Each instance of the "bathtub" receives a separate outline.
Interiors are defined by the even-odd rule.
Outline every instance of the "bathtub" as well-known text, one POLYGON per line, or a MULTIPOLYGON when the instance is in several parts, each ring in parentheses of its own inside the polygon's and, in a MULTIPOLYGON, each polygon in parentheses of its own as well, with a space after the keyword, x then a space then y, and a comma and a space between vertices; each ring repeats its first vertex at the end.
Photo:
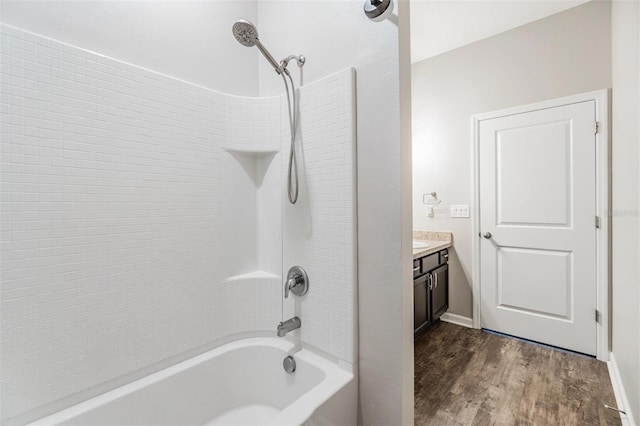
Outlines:
POLYGON ((283 370, 282 361, 294 347, 286 339, 268 338, 251 338, 227 344, 32 423, 32 425, 271 425, 356 425, 356 385, 353 373, 305 348, 294 354, 297 365, 296 371, 290 375, 283 370))

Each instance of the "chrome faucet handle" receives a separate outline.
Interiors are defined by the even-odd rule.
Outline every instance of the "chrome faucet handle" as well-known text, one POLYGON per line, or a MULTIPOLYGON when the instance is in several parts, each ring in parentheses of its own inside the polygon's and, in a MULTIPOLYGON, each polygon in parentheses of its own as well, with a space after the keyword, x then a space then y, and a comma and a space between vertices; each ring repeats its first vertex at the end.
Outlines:
POLYGON ((289 292, 294 288, 300 283, 301 276, 297 274, 294 274, 294 276, 288 278, 285 284, 285 293, 284 297, 288 299, 289 292))
POLYGON ((290 292, 297 296, 304 296, 308 292, 309 284, 309 280, 307 275, 303 268, 299 266, 294 266, 288 271, 287 280, 285 283, 284 294, 285 299, 288 298, 290 292))

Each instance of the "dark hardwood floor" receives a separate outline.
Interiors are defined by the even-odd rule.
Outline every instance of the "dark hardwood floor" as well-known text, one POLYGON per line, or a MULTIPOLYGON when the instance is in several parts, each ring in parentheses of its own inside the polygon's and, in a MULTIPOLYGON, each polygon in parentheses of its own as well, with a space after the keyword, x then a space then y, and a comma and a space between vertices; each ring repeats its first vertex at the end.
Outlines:
POLYGON ((438 321, 429 332, 415 342, 415 425, 621 425, 618 414, 605 408, 604 403, 613 407, 616 403, 605 363, 589 357, 565 352, 535 344, 438 321))

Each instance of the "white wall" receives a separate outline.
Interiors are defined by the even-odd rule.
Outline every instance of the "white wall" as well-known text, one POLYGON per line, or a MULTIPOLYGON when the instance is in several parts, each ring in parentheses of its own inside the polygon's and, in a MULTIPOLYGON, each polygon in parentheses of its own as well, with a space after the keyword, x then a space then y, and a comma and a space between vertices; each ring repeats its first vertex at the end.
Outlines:
MULTIPOLYGON (((411 291, 409 242, 401 239, 410 233, 410 218, 403 218, 402 190, 411 184, 408 179, 403 181, 401 170, 410 166, 401 153, 400 122, 399 40, 396 9, 391 21, 373 22, 364 15, 361 0, 342 1, 279 1, 259 2, 260 38, 277 59, 294 53, 307 56, 303 79, 308 82, 352 65, 356 70, 357 91, 358 271, 360 404, 361 420, 364 424, 413 424, 413 384, 406 381, 406 371, 414 366, 403 361, 403 348, 412 352, 412 339, 406 330, 411 310, 403 310, 403 292, 411 291), (403 407, 403 401, 411 401, 403 407)), ((260 95, 282 93, 282 81, 261 57, 260 62, 260 95)))
POLYGON ((449 218, 449 205, 454 204, 472 204, 472 148, 470 119, 472 115, 554 98, 611 87, 610 43, 611 37, 610 6, 608 2, 595 1, 417 63, 412 66, 413 138, 413 179, 414 229, 452 231, 454 236, 454 246, 450 253, 450 312, 470 318, 472 313, 471 268, 471 247, 474 237, 471 233, 471 219, 449 218), (435 190, 442 202, 435 210, 435 218, 427 217, 422 195, 435 190))
POLYGON ((418 62, 485 38, 490 37, 579 5, 591 0, 533 1, 493 1, 489 0, 423 1, 413 1, 411 14, 412 30, 412 63, 418 62))
POLYGON ((401 120, 400 124, 401 176, 402 187, 401 198, 401 217, 402 225, 401 229, 402 261, 405 267, 402 271, 402 284, 409 283, 408 289, 404 286, 402 305, 402 354, 403 358, 402 383, 402 424, 414 424, 415 391, 414 335, 413 310, 414 310, 412 269, 405 268, 412 262, 413 254, 412 246, 413 236, 412 209, 412 169, 410 165, 412 161, 412 120, 411 81, 411 38, 410 9, 411 3, 407 0, 403 0, 398 3, 399 23, 399 62, 400 84, 400 108, 401 120))
POLYGON ((231 33, 232 24, 238 19, 257 21, 257 6, 255 0, 236 1, 232 0, 200 1, 194 0, 172 1, 112 1, 108 0, 84 1, 57 1, 39 0, 29 1, 3 0, 0 4, 0 19, 5 23, 70 44, 93 51, 190 82, 227 93, 250 96, 257 94, 257 50, 244 47, 236 42, 231 33))
POLYGON ((640 60, 640 2, 614 1, 612 5, 612 63, 613 71, 612 116, 612 299, 612 349, 620 374, 629 406, 624 408, 632 414, 636 424, 640 421, 640 307, 640 272, 638 264, 640 257, 640 60))

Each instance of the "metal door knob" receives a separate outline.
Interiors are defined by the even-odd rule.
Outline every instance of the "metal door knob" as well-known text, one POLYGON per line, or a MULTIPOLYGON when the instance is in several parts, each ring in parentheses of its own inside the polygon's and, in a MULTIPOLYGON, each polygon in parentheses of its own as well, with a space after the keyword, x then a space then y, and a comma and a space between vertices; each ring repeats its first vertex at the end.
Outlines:
POLYGON ((489 232, 485 232, 483 235, 484 238, 486 239, 490 239, 492 238, 492 234, 489 232))

